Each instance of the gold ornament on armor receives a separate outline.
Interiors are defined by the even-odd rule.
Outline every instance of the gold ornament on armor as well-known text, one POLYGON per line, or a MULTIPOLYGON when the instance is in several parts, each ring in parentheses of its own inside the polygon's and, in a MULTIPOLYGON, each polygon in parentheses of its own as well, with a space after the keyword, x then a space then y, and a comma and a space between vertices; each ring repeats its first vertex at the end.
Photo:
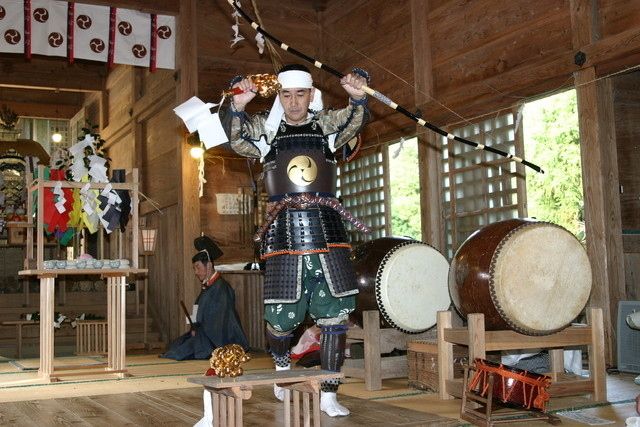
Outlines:
POLYGON ((317 166, 314 160, 307 156, 295 156, 289 163, 287 167, 287 174, 291 182, 299 186, 308 186, 316 180, 318 172, 317 166))

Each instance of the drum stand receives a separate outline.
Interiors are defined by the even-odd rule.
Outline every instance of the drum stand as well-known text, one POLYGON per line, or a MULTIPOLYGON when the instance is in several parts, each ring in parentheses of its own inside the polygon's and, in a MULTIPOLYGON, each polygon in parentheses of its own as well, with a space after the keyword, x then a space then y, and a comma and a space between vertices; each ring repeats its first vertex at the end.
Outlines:
POLYGON ((493 392, 494 374, 488 374, 488 393, 486 398, 475 392, 468 390, 469 367, 465 367, 464 374, 462 398, 460 418, 482 427, 490 427, 499 424, 522 422, 541 421, 545 421, 553 425, 560 424, 561 420, 557 416, 534 410, 516 410, 508 408, 493 400, 493 392), (499 410, 506 410, 506 412, 496 413, 499 410))
POLYGON ((452 328, 452 314, 448 311, 438 311, 438 353, 439 395, 440 399, 461 398, 463 391, 461 382, 453 378, 453 344, 468 346, 470 362, 477 358, 486 359, 486 351, 519 350, 539 348, 548 349, 551 362, 551 371, 548 375, 553 379, 549 391, 551 397, 591 394, 593 401, 600 402, 607 400, 604 349, 604 333, 602 309, 590 308, 587 311, 588 325, 570 326, 553 334, 541 336, 529 336, 510 331, 485 331, 483 314, 476 313, 468 315, 466 328, 452 328), (564 373, 563 356, 563 347, 588 346, 589 378, 567 378, 564 373))
POLYGON ((382 390, 382 379, 407 377, 408 371, 407 359, 406 355, 382 357, 381 354, 388 353, 395 349, 406 350, 409 341, 417 339, 426 339, 430 337, 428 332, 420 334, 407 334, 393 328, 380 328, 380 314, 378 310, 365 310, 363 314, 363 328, 355 327, 350 328, 347 334, 347 340, 363 342, 364 346, 364 359, 346 359, 341 372, 350 377, 364 379, 366 391, 382 390))

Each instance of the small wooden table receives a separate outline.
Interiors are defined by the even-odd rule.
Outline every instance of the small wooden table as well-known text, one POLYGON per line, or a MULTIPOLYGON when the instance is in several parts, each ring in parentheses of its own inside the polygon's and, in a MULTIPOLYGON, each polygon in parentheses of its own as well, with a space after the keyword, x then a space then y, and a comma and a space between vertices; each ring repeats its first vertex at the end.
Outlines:
POLYGON ((213 426, 231 426, 238 427, 243 426, 242 401, 250 399, 253 386, 277 384, 285 389, 284 402, 284 426, 291 427, 291 392, 293 392, 293 427, 300 427, 300 393, 302 393, 303 401, 303 420, 305 427, 310 425, 311 415, 310 400, 313 400, 313 427, 320 427, 320 383, 325 380, 336 378, 343 378, 345 374, 322 370, 296 370, 274 371, 273 370, 248 374, 232 378, 228 377, 222 378, 215 376, 190 377, 186 380, 192 383, 203 385, 206 390, 210 391, 212 397, 213 421, 213 426))
MULTIPOLYGON (((94 371, 58 373, 54 374, 53 362, 54 358, 54 329, 53 325, 55 308, 54 299, 55 279, 60 276, 73 275, 99 275, 107 280, 107 312, 108 334, 108 363, 99 365, 92 365, 91 368, 103 368, 104 373, 117 375, 123 377, 128 375, 125 366, 126 340, 126 301, 125 297, 126 277, 130 275, 146 273, 146 269, 124 268, 122 269, 60 269, 24 270, 19 272, 19 276, 38 276, 40 283, 40 361, 38 374, 40 378, 50 381, 58 381, 60 377, 75 375, 94 375, 99 372, 94 371)), ((57 370, 76 370, 81 367, 74 366, 72 367, 61 367, 57 370)), ((81 369, 90 369, 85 366, 81 369)))

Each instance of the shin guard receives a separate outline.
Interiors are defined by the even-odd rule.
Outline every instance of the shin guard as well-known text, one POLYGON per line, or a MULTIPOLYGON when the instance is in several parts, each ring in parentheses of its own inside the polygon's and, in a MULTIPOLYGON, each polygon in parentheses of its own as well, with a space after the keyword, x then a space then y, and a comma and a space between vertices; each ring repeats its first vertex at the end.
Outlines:
MULTIPOLYGON (((339 372, 344 362, 345 349, 346 345, 346 334, 348 327, 347 325, 321 325, 321 331, 322 329, 320 346, 321 356, 321 366, 323 370, 339 372)), ((327 392, 336 392, 339 385, 338 379, 324 381, 321 385, 321 390, 327 392)))
POLYGON ((269 350, 271 353, 277 367, 288 367, 290 364, 290 347, 292 335, 288 332, 283 334, 277 332, 268 327, 267 330, 267 338, 269 346, 269 350))

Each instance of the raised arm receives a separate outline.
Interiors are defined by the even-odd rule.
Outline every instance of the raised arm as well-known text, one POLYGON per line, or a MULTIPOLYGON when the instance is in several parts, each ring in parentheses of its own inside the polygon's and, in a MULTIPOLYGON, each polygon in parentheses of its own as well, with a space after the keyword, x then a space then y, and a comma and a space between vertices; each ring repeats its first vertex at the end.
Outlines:
POLYGON ((262 115, 249 116, 245 111, 246 105, 255 98, 257 89, 254 83, 249 79, 244 78, 232 86, 237 87, 243 90, 243 93, 234 96, 229 111, 231 119, 229 140, 231 148, 237 153, 243 156, 255 158, 260 158, 262 155, 259 146, 263 144, 264 126, 265 117, 262 115))

